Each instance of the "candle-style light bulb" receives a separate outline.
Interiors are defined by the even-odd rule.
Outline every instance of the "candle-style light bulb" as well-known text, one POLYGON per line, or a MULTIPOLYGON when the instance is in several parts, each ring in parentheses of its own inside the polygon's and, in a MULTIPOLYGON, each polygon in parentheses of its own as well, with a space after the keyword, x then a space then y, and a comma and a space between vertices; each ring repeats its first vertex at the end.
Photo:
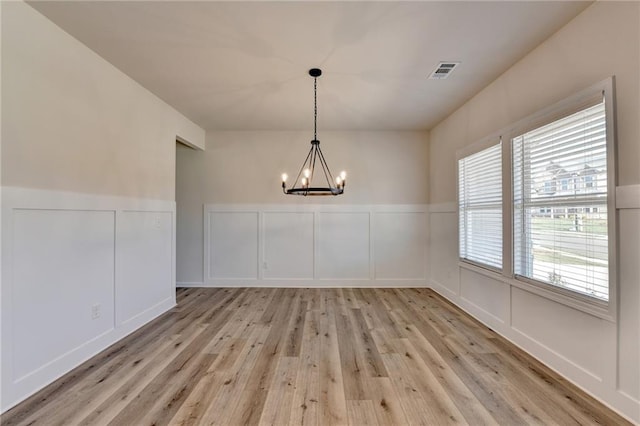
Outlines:
POLYGON ((344 181, 345 180, 347 175, 346 171, 341 171, 340 175, 341 179, 342 180, 344 181))
POLYGON ((306 187, 307 183, 307 179, 303 177, 301 180, 301 183, 303 187, 306 187))
POLYGON ((304 173, 304 176, 308 179, 310 177, 311 173, 310 169, 306 168, 308 169, 305 169, 303 173, 304 173))
POLYGON ((282 181, 283 183, 287 181, 288 175, 285 173, 283 173, 281 177, 282 177, 282 181))
POLYGON ((337 178, 335 179, 337 187, 340 187, 342 180, 340 176, 337 176, 339 177, 335 177, 337 178))

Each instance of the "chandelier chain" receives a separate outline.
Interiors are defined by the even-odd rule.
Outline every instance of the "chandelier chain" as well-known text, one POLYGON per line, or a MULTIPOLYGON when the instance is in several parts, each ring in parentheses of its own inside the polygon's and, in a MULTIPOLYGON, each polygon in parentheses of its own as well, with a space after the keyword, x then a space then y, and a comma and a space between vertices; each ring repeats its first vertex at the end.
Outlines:
POLYGON ((317 140, 317 79, 318 78, 314 77, 314 140, 317 140))

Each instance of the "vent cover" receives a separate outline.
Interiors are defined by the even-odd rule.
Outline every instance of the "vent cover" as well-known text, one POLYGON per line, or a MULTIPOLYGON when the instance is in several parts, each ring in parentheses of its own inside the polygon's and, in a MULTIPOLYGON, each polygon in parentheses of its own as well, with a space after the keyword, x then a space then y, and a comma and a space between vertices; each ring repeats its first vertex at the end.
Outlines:
POLYGON ((429 77, 429 79, 444 79, 448 77, 451 73, 461 62, 440 62, 436 69, 433 71, 429 77))

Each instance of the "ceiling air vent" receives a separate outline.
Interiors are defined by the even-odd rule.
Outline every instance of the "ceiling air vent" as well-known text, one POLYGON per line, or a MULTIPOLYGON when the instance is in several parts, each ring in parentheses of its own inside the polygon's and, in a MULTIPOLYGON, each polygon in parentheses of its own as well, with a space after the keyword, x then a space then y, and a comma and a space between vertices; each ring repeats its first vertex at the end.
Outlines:
POLYGON ((429 77, 431 79, 444 79, 448 77, 451 73, 461 62, 441 62, 437 67, 431 74, 429 77))

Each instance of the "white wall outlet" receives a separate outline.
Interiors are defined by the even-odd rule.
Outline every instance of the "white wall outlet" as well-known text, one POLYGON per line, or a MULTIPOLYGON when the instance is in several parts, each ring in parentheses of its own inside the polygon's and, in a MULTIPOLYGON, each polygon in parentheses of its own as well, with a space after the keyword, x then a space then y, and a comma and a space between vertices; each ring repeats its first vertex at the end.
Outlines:
POLYGON ((155 228, 157 229, 161 229, 161 217, 158 215, 156 215, 155 218, 155 228))
POLYGON ((99 304, 94 304, 91 308, 91 317, 92 319, 96 319, 100 317, 101 313, 101 305, 99 304))
POLYGON ((268 264, 265 260, 263 263, 263 269, 266 270, 268 269, 268 264))

